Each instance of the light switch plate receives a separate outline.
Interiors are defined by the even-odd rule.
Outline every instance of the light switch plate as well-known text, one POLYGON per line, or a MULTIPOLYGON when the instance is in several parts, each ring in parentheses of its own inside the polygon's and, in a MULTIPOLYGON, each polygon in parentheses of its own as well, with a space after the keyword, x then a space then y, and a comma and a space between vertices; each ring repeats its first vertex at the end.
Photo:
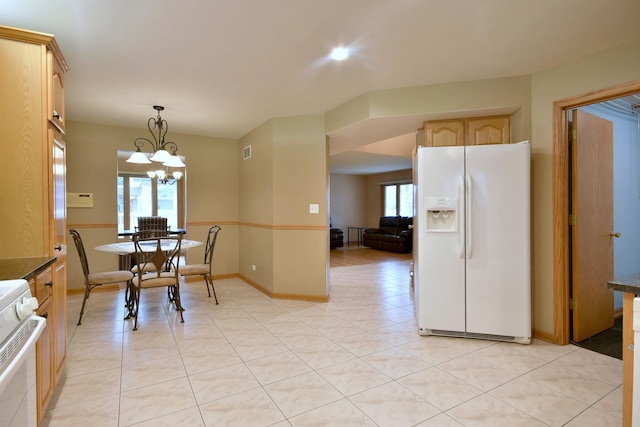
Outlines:
POLYGON ((318 214, 319 212, 319 205, 317 204, 310 204, 309 207, 309 212, 312 214, 318 214))

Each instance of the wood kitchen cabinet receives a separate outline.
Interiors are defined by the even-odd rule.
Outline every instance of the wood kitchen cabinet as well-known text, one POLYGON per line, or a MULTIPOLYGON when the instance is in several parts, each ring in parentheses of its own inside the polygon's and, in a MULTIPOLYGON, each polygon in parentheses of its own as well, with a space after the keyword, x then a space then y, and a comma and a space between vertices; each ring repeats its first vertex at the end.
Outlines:
POLYGON ((498 144, 511 143, 510 132, 510 120, 509 116, 494 116, 492 117, 486 117, 451 120, 441 120, 424 122, 424 130, 425 146, 437 147, 444 146, 475 145, 498 144))
POLYGON ((467 135, 468 145, 503 144, 508 144, 511 142, 510 133, 510 120, 508 116, 501 116, 497 117, 489 117, 473 119, 468 119, 467 126, 468 131, 467 135))
POLYGON ((53 280, 52 299, 52 311, 56 322, 53 343, 52 360, 56 382, 60 375, 66 359, 67 329, 66 315, 67 311, 66 299, 67 267, 66 220, 66 146, 62 137, 62 133, 57 129, 49 127, 48 147, 51 158, 51 167, 49 183, 50 187, 49 191, 52 196, 50 203, 50 241, 53 242, 56 260, 52 269, 53 280))
POLYGON ((55 388, 54 383, 54 377, 51 364, 46 362, 51 359, 52 354, 51 349, 53 330, 54 326, 50 323, 49 316, 51 305, 51 300, 49 300, 41 305, 37 311, 37 315, 47 318, 47 323, 40 336, 36 344, 36 391, 38 418, 38 422, 42 419, 42 415, 46 410, 49 401, 55 388))
POLYGON ((440 147, 445 146, 452 146, 465 145, 465 125, 464 120, 440 120, 442 121, 424 122, 426 146, 440 147))
POLYGON ((48 115, 49 119, 60 131, 65 132, 65 118, 64 93, 64 71, 59 63, 53 55, 48 55, 48 66, 51 71, 49 76, 48 97, 48 115))
POLYGON ((55 376, 53 363, 53 337, 55 336, 56 324, 55 325, 56 317, 53 313, 52 302, 52 290, 53 286, 52 267, 50 266, 36 276, 32 289, 35 289, 34 296, 38 297, 39 307, 36 313, 40 316, 47 318, 46 326, 36 344, 36 388, 38 415, 38 419, 41 419, 40 414, 44 414, 48 403, 55 387, 55 376))
POLYGON ((63 368, 66 355, 66 155, 63 137, 65 128, 64 91, 64 75, 69 69, 56 41, 52 35, 8 27, 0 26, 0 61, 2 68, 0 83, 3 95, 0 99, 0 116, 2 120, 0 144, 3 148, 4 173, 12 178, 0 182, 0 192, 3 196, 3 202, 0 206, 0 258, 55 257, 56 261, 43 272, 48 279, 44 281, 40 274, 34 279, 35 295, 40 303, 39 314, 47 314, 47 327, 36 345, 38 404, 40 421, 63 368))

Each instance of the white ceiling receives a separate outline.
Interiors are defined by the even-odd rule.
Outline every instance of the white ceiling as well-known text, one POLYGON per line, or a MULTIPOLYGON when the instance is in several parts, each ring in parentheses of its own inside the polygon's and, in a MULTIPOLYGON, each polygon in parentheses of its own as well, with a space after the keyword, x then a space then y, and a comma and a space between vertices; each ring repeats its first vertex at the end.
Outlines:
MULTIPOLYGON (((164 116, 173 132, 237 139, 272 117, 322 113, 361 94, 374 90, 527 74, 640 37, 640 1, 636 0, 171 0, 0 0, 0 24, 55 34, 70 68, 66 82, 67 119, 138 128, 145 126, 148 118, 156 115, 152 105, 165 105, 164 116), (336 45, 350 46, 354 54, 345 62, 330 62, 326 55, 336 45)), ((389 119, 333 133, 330 138, 354 138, 365 143, 375 141, 412 132, 423 117, 389 119)))

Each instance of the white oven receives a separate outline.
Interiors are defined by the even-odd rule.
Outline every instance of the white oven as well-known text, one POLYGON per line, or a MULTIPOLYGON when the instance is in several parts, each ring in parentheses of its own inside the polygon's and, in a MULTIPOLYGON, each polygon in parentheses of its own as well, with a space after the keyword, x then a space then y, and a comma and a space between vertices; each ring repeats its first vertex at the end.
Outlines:
POLYGON ((35 344, 46 324, 46 320, 33 314, 38 305, 37 299, 32 296, 27 281, 21 279, 17 280, 0 281, 0 427, 36 427, 37 421, 35 344))

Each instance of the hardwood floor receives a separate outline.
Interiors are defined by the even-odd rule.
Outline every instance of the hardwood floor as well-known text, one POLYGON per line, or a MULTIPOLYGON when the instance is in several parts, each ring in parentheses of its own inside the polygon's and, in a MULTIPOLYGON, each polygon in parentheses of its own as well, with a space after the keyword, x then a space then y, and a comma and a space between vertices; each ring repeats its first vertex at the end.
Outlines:
POLYGON ((411 253, 405 254, 401 254, 359 246, 353 242, 353 244, 330 250, 330 267, 336 267, 377 263, 389 261, 400 261, 404 260, 409 261, 413 259, 411 253))

